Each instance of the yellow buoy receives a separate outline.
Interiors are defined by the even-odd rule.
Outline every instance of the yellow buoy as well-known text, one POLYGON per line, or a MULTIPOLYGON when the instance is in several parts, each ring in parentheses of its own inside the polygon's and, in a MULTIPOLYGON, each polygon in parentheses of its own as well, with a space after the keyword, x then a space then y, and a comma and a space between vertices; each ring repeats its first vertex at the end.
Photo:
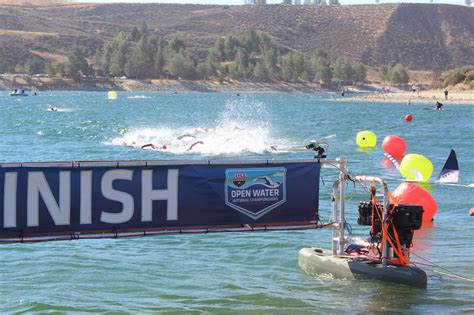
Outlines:
POLYGON ((110 100, 114 100, 118 98, 118 93, 115 91, 109 91, 108 94, 108 99, 110 100))
POLYGON ((377 138, 376 134, 374 132, 367 130, 363 131, 361 131, 357 134, 356 139, 356 143, 359 147, 364 148, 371 148, 376 146, 377 138))
POLYGON ((416 154, 407 154, 402 160, 400 164, 400 168, 399 169, 401 174, 408 180, 426 182, 429 180, 433 172, 433 165, 431 161, 427 158, 422 155, 416 154))

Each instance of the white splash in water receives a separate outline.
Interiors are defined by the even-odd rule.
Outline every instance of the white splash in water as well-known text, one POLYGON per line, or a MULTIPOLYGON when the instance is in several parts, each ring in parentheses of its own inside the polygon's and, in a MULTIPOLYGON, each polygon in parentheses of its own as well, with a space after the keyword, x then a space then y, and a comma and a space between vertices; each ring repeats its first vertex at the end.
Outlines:
POLYGON ((63 108, 51 107, 47 109, 47 111, 54 112, 72 112, 75 110, 71 108, 63 108))
POLYGON ((320 139, 321 140, 327 140, 332 139, 337 137, 337 135, 335 134, 330 134, 332 135, 325 136, 320 139))
MULTIPOLYGON (((163 127, 159 128, 140 128, 125 133, 120 137, 113 139, 110 143, 116 145, 125 145, 140 148, 145 145, 152 144, 158 149, 163 150, 164 145, 166 151, 175 154, 181 154, 188 153, 208 156, 221 155, 280 153, 288 152, 291 141, 279 138, 272 133, 272 125, 267 121, 268 114, 264 104, 259 102, 250 102, 244 99, 236 101, 229 101, 226 105, 225 111, 220 115, 213 125, 193 126, 178 128, 163 127)), ((146 149, 153 149, 149 145, 146 149)))
POLYGON ((138 95, 134 96, 128 96, 127 99, 150 99, 151 97, 143 95, 138 95))

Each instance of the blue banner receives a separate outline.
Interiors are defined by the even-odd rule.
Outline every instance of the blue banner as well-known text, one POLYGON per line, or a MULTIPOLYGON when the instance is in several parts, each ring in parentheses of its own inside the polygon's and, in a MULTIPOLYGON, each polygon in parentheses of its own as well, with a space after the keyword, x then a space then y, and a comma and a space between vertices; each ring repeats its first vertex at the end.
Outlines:
POLYGON ((205 228, 249 225, 253 226, 302 224, 300 222, 316 222, 318 211, 320 164, 315 162, 281 163, 189 164, 167 163, 162 165, 144 166, 138 164, 130 166, 104 167, 97 166, 91 167, 57 167, 53 165, 12 167, 0 167, 0 239, 56 235, 67 235, 73 233, 113 233, 130 231, 151 230, 205 228))

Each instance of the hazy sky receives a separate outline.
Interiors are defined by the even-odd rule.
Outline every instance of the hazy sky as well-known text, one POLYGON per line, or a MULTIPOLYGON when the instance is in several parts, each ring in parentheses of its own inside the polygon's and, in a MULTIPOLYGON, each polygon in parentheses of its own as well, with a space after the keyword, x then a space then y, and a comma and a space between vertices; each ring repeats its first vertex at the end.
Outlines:
MULTIPOLYGON (((245 0, 83 0, 79 2, 113 3, 123 2, 130 3, 185 3, 208 4, 215 4, 230 5, 243 4, 245 0)), ((361 0, 339 0, 341 4, 352 4, 371 3, 375 3, 375 1, 361 0)), ((462 5, 466 4, 464 0, 434 0, 434 3, 444 3, 462 5)), ((405 2, 429 3, 429 0, 419 1, 420 0, 406 1, 384 0, 380 0, 380 3, 405 2)), ((281 0, 267 0, 267 3, 281 3, 281 0)))

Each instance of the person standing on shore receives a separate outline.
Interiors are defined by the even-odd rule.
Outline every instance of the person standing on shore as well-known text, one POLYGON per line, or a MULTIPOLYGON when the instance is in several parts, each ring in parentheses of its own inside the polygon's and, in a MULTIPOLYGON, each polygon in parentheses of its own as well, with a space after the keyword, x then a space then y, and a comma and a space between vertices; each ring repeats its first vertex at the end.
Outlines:
POLYGON ((447 89, 446 88, 444 92, 445 98, 445 100, 448 100, 448 93, 449 93, 447 89))

